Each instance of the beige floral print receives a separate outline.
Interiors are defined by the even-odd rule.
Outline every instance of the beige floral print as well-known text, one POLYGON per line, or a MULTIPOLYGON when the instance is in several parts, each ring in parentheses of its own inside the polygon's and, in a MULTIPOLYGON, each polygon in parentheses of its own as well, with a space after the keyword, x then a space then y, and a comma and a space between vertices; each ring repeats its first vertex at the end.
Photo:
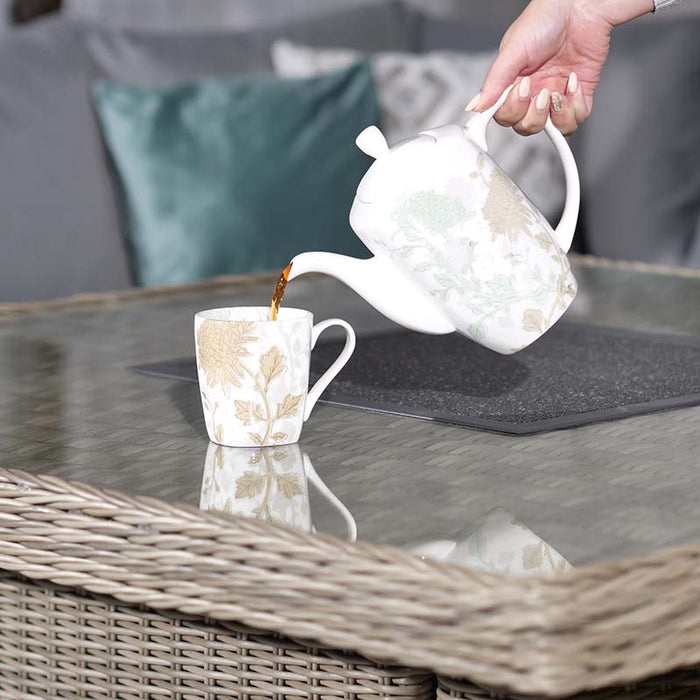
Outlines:
MULTIPOLYGON (((287 370, 286 358, 277 346, 273 346, 260 356, 258 370, 254 373, 244 360, 253 356, 246 346, 258 340, 252 333, 255 324, 248 322, 220 322, 204 320, 197 333, 199 348, 199 367, 205 372, 207 385, 213 387, 220 384, 226 396, 230 396, 231 387, 242 388, 245 378, 252 380, 253 388, 261 400, 234 400, 235 416, 245 426, 263 425, 263 429, 247 433, 253 444, 261 446, 281 443, 288 438, 287 433, 275 429, 279 420, 296 417, 303 406, 304 394, 286 394, 275 405, 270 393, 270 388, 287 370)), ((205 407, 210 411, 213 421, 219 407, 218 402, 212 406, 202 392, 205 407)), ((222 427, 218 424, 215 429, 216 440, 221 440, 222 427)))
MULTIPOLYGON (((262 494, 261 504, 252 511, 256 518, 270 522, 278 522, 271 512, 270 503, 273 486, 287 501, 303 494, 303 489, 299 481, 299 476, 292 472, 279 472, 275 462, 282 461, 287 457, 287 453, 279 448, 274 451, 266 450, 260 450, 251 457, 250 464, 255 465, 263 464, 264 472, 249 470, 236 479, 236 489, 234 495, 235 500, 255 498, 262 494)), ((234 508, 232 500, 228 498, 223 508, 224 512, 234 513, 234 508)))
POLYGON ((494 240, 499 236, 505 236, 511 241, 515 241, 523 234, 530 235, 529 227, 537 223, 537 218, 523 200, 522 196, 513 182, 499 168, 494 168, 487 181, 488 193, 486 201, 482 209, 482 213, 489 226, 494 240))
POLYGON ((219 383, 228 397, 230 390, 230 386, 240 387, 244 376, 247 372, 243 359, 251 355, 246 346, 258 340, 251 334, 254 328, 254 323, 242 321, 219 322, 207 319, 200 326, 197 335, 197 339, 199 350, 199 366, 205 371, 207 385, 213 388, 219 383))
POLYGON ((264 432, 249 432, 249 436, 252 442, 257 445, 265 445, 279 443, 283 441, 288 437, 286 433, 275 430, 276 423, 280 420, 297 416, 301 408, 304 395, 287 394, 273 407, 270 397, 270 386, 286 372, 286 359, 277 346, 273 346, 260 357, 259 370, 254 376, 254 387, 263 402, 238 400, 235 401, 236 418, 246 426, 260 424, 264 424, 264 432))

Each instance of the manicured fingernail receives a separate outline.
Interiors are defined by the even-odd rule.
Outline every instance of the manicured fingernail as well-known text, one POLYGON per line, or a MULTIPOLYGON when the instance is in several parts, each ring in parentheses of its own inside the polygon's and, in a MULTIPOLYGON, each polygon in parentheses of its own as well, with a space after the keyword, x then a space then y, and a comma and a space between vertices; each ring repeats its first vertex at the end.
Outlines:
POLYGON ((536 102, 536 108, 541 111, 544 111, 548 107, 550 99, 550 93, 548 89, 544 88, 539 92, 536 102))
POLYGON ((478 93, 468 104, 465 109, 465 111, 473 111, 479 104, 481 100, 481 93, 478 93))
POLYGON ((578 80, 576 72, 571 72, 568 80, 567 87, 567 94, 573 94, 577 91, 578 87, 578 80))
POLYGON ((553 92, 551 98, 553 108, 555 112, 561 112, 564 107, 564 100, 562 96, 559 92, 553 92))
POLYGON ((518 92, 520 98, 523 99, 529 98, 531 93, 531 79, 528 75, 522 79, 519 85, 518 92))

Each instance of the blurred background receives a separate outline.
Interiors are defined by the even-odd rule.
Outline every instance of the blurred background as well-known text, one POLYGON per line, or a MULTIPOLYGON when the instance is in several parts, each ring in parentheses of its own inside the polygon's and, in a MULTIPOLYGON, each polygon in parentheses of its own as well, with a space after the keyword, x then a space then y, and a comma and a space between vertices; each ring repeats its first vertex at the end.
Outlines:
MULTIPOLYGON (((391 143, 424 128, 464 118, 463 107, 480 86, 502 35, 526 3, 519 0, 62 0, 0 0, 0 302, 34 300, 143 285, 176 283, 281 267, 296 252, 317 247, 360 255, 364 252, 346 224, 354 190, 369 161, 353 146, 354 135, 367 124, 378 122, 391 143)), ((680 5, 616 29, 592 116, 570 140, 582 174, 582 210, 574 250, 602 257, 700 268, 700 0, 685 0, 680 5)), ((562 174, 552 147, 543 135, 526 139, 492 126, 493 155, 554 224, 564 197, 562 174)))

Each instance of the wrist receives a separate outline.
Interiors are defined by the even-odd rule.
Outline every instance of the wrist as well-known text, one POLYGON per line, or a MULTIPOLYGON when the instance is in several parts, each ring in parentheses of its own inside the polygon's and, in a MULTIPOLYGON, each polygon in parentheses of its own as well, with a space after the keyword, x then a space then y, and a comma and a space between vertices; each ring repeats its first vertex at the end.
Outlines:
POLYGON ((654 0, 581 0, 588 10, 597 13, 612 26, 618 26, 646 14, 653 12, 655 7, 654 0))

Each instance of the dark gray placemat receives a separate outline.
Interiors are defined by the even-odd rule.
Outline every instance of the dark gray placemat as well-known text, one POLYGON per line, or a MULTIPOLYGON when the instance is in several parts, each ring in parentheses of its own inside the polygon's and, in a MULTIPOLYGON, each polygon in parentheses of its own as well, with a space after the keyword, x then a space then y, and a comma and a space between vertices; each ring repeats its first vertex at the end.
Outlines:
MULTIPOLYGON (((581 425, 700 403, 700 338, 643 333, 561 322, 533 345, 514 356, 501 356, 458 335, 432 336, 404 331, 359 339, 357 349, 349 363, 323 395, 322 402, 423 418, 482 429, 520 435, 581 425)), ((193 358, 142 365, 131 369, 146 374, 196 381, 196 368, 193 358)), ((312 379, 317 378, 339 353, 343 341, 320 342, 312 355, 312 379)))

